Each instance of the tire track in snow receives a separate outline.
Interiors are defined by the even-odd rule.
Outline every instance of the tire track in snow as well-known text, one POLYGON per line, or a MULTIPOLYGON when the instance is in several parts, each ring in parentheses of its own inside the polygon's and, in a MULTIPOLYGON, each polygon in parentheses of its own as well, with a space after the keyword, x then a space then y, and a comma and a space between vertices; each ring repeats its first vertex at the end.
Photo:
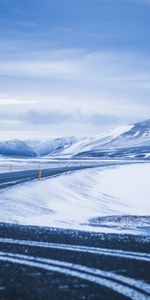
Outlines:
POLYGON ((129 251, 120 250, 103 248, 93 247, 75 245, 67 244, 52 243, 46 242, 42 242, 26 240, 13 239, 5 238, 0 238, 0 243, 9 244, 22 245, 34 247, 46 248, 53 249, 57 249, 71 251, 86 253, 93 254, 123 258, 127 259, 138 260, 148 262, 150 262, 150 254, 148 253, 144 253, 129 251))
POLYGON ((142 300, 146 300, 150 299, 150 286, 142 281, 138 280, 137 281, 131 278, 123 276, 117 275, 111 272, 105 271, 99 269, 91 268, 77 264, 69 263, 67 262, 30 256, 18 254, 4 252, 0 252, 0 259, 1 261, 13 263, 42 269, 54 272, 57 272, 62 274, 79 278, 99 285, 104 286, 112 290, 133 300, 137 300, 138 299, 142 300))

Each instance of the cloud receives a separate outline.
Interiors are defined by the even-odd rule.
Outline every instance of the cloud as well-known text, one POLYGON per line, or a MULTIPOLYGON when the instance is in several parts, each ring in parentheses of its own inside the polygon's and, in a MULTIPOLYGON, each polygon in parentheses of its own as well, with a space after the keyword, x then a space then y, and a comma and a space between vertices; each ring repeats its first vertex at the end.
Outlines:
MULTIPOLYGON (((0 84, 1 92, 6 93, 5 86, 9 94, 7 97, 0 96, 0 106, 8 106, 8 111, 3 109, 3 113, 13 113, 9 106, 14 105, 13 115, 22 116, 22 121, 27 123, 27 118, 32 127, 35 124, 58 124, 68 122, 69 124, 82 123, 95 124, 99 122, 104 124, 114 122, 116 117, 120 119, 129 121, 130 119, 148 118, 150 113, 149 97, 150 85, 150 62, 149 57, 125 51, 97 51, 93 52, 81 49, 60 49, 56 51, 51 51, 46 55, 40 52, 38 60, 36 55, 29 59, 12 62, 7 61, 5 71, 8 76, 1 78, 0 84), (45 113, 45 108, 51 113, 45 113)), ((3 62, 3 67, 5 66, 5 62, 3 62)))
POLYGON ((22 99, 18 100, 20 99, 13 99, 5 97, 0 97, 0 104, 1 106, 5 106, 20 105, 27 105, 36 104, 39 102, 37 101, 32 101, 34 100, 27 101, 22 99))
POLYGON ((63 124, 70 124, 68 123, 77 124, 90 124, 96 126, 104 125, 107 124, 111 124, 120 122, 120 118, 116 116, 111 116, 100 114, 87 114, 79 111, 75 111, 71 113, 66 113, 58 111, 50 111, 44 112, 46 111, 41 112, 37 111, 28 111, 25 115, 21 116, 20 117, 22 121, 30 123, 33 125, 37 126, 38 125, 42 126, 49 125, 54 124, 52 125, 63 124))
POLYGON ((5 75, 14 76, 18 76, 39 77, 62 77, 69 76, 78 72, 78 66, 72 61, 64 61, 66 60, 60 61, 48 61, 50 60, 44 61, 25 61, 27 62, 17 60, 16 62, 9 61, 5 62, 0 62, 0 74, 4 76, 5 75))
POLYGON ((90 114, 84 113, 80 111, 73 111, 69 113, 65 113, 61 111, 36 111, 38 110, 30 111, 18 114, 16 113, 11 114, 10 112, 3 114, 0 111, 0 118, 1 132, 0 139, 10 139, 14 138, 25 139, 31 138, 32 139, 48 139, 53 136, 53 137, 70 136, 90 136, 98 134, 105 130, 121 124, 127 120, 121 119, 117 116, 106 115, 102 114, 90 114))
POLYGON ((3 123, 3 128, 16 126, 17 130, 36 131, 43 127, 43 133, 50 132, 59 135, 63 132, 67 134, 71 132, 77 133, 94 134, 99 128, 108 124, 127 123, 132 120, 148 118, 150 114, 150 65, 149 50, 150 46, 149 37, 149 12, 148 7, 150 0, 74 0, 69 2, 65 0, 51 1, 46 0, 41 4, 41 0, 19 1, 13 4, 11 0, 2 0, 0 17, 0 119, 3 123), (8 125, 7 120, 13 122, 8 125))
POLYGON ((24 115, 20 117, 23 121, 31 123, 33 125, 39 125, 56 124, 67 123, 72 120, 72 115, 68 113, 58 112, 50 112, 52 111, 47 112, 29 111, 24 115))
POLYGON ((94 83, 96 85, 103 86, 103 90, 106 86, 119 88, 124 87, 128 88, 134 87, 139 88, 146 87, 150 89, 149 81, 150 77, 150 61, 149 57, 138 54, 134 52, 133 53, 122 51, 94 51, 96 52, 84 51, 81 49, 62 49, 58 51, 52 51, 48 53, 42 52, 38 54, 34 54, 34 52, 30 58, 14 59, 0 60, 0 76, 22 77, 25 81, 25 77, 37 80, 39 78, 48 78, 56 81, 57 79, 68 82, 71 81, 75 83, 80 81, 80 83, 85 82, 91 85, 94 83))
MULTIPOLYGON (((19 114, 22 114, 21 107, 23 108, 24 113, 29 110, 28 106, 32 106, 31 110, 34 111, 36 106, 42 112, 46 106, 48 111, 61 111, 65 114, 57 117, 60 119, 69 119, 68 113, 79 110, 86 114, 98 114, 106 116, 117 116, 124 117, 131 116, 139 118, 140 117, 147 118, 150 111, 149 101, 150 81, 150 61, 148 56, 124 51, 97 51, 93 52, 81 49, 60 49, 56 51, 51 51, 46 56, 42 51, 39 55, 39 61, 36 56, 32 55, 32 59, 27 58, 23 60, 9 61, 0 61, 3 66, 0 70, 1 79, 0 84, 1 92, 6 93, 6 87, 9 94, 6 98, 1 95, 0 104, 5 106, 14 105, 19 114), (8 76, 2 76, 3 72, 8 76), (17 94, 13 91, 17 89, 17 94)), ((46 122, 46 116, 43 116, 43 122, 46 122)), ((34 119, 36 123, 36 113, 34 119)), ((55 116, 50 116, 54 119, 55 116)))
POLYGON ((0 122, 1 124, 12 125, 20 124, 22 122, 18 120, 12 120, 2 119, 4 120, 0 120, 0 122))

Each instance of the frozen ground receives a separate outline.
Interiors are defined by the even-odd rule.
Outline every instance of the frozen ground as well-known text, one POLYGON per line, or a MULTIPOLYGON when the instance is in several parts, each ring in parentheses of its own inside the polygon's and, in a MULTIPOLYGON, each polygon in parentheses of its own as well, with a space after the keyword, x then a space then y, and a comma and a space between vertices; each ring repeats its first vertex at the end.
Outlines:
POLYGON ((69 173, 48 179, 23 184, 0 191, 0 221, 14 223, 29 225, 37 225, 77 229, 101 232, 108 232, 139 233, 148 234, 150 231, 150 188, 149 180, 150 168, 150 163, 136 164, 112 167, 90 169, 69 173))

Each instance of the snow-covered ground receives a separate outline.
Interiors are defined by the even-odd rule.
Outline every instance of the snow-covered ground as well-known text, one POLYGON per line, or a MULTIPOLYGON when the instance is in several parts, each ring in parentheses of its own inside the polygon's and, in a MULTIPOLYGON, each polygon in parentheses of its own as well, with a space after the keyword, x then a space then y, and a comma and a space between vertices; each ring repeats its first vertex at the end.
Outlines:
POLYGON ((150 197, 150 186, 149 182, 150 164, 139 164, 125 165, 113 167, 89 169, 69 173, 59 176, 39 181, 30 182, 6 189, 0 191, 0 221, 30 225, 36 225, 68 228, 86 230, 100 232, 117 232, 148 233, 150 229, 150 197), (125 216, 121 218, 118 216, 125 216))

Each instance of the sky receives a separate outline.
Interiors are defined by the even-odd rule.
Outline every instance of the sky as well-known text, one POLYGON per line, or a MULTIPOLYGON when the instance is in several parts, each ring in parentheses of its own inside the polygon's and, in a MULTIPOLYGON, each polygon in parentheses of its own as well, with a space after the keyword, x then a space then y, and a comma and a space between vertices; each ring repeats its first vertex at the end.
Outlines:
POLYGON ((150 0, 14 0, 0 0, 0 139, 12 139, 16 138, 25 139, 31 138, 36 139, 47 138, 59 136, 90 136, 99 134, 103 131, 125 124, 138 122, 150 118, 150 0))

